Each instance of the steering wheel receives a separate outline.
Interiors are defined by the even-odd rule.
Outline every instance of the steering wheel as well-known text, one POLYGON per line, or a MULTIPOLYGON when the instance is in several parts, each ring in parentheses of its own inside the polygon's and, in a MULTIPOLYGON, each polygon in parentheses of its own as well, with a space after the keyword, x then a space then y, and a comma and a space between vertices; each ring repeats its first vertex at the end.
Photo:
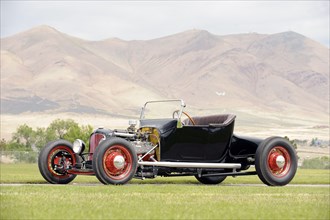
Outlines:
MULTIPOLYGON (((196 125, 195 121, 185 112, 183 110, 182 112, 189 120, 193 125, 196 125)), ((181 110, 175 110, 172 115, 173 118, 178 118, 179 116, 179 111, 181 110), (178 117, 175 116, 176 114, 177 116, 178 117)))

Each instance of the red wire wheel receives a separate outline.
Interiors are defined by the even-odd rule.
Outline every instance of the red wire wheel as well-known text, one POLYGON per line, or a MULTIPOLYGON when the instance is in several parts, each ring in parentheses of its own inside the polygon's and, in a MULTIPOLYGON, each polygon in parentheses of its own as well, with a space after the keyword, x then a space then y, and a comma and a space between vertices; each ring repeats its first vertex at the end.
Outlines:
POLYGON ((103 167, 107 175, 111 178, 116 180, 120 180, 126 177, 131 173, 132 167, 132 163, 133 159, 131 154, 128 149, 124 146, 120 145, 114 145, 107 149, 103 157, 103 167))
POLYGON ((271 173, 275 176, 279 178, 283 177, 288 174, 291 164, 291 158, 289 153, 284 147, 280 146, 275 146, 277 147, 272 148, 268 155, 268 167, 271 173))
POLYGON ((72 181, 77 175, 67 173, 67 169, 71 169, 76 163, 77 159, 72 149, 72 145, 70 142, 63 140, 56 140, 58 141, 49 142, 41 151, 39 155, 38 162, 39 171, 46 181, 53 184, 66 184, 72 181))
POLYGON ((137 166, 137 155, 135 149, 131 143, 124 139, 115 137, 106 140, 101 143, 95 150, 93 156, 93 169, 97 178, 104 184, 124 184, 131 180, 136 172, 137 166))
POLYGON ((271 137, 264 140, 258 147, 255 156, 255 167, 258 175, 261 180, 266 184, 272 186, 282 186, 287 184, 294 178, 297 168, 297 159, 296 152, 294 148, 289 141, 283 138, 279 137, 271 137))
POLYGON ((59 178, 66 178, 70 176, 71 175, 67 173, 66 168, 71 167, 72 167, 72 165, 76 163, 75 157, 73 151, 67 146, 63 146, 59 145, 61 146, 56 146, 52 149, 48 155, 47 166, 48 164, 48 169, 51 173, 53 175, 59 178))

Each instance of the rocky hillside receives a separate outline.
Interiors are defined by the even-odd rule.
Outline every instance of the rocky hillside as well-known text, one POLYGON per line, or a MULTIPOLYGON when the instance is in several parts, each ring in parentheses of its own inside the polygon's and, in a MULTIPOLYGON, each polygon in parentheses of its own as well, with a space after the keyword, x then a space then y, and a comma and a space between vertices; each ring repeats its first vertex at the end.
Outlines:
POLYGON ((255 110, 267 112, 290 112, 294 114, 305 115, 309 114, 325 116, 329 114, 329 49, 318 43, 295 32, 289 32, 267 35, 253 33, 236 35, 218 36, 203 30, 191 30, 157 39, 142 41, 126 41, 115 38, 99 41, 87 41, 67 35, 47 26, 41 26, 1 40, 1 114, 18 114, 24 112, 79 112, 116 115, 129 115, 136 114, 140 106, 148 99, 182 98, 192 107, 217 111, 225 109, 238 110, 255 110))

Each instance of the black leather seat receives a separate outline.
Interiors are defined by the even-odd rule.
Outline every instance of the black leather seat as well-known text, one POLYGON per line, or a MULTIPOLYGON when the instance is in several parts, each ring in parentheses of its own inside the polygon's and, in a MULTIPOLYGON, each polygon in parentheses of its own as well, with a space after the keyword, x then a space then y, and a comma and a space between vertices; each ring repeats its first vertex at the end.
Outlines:
MULTIPOLYGON (((194 121, 196 126, 207 126, 211 125, 216 126, 226 126, 233 122, 235 120, 236 116, 231 114, 221 114, 217 115, 204 116, 198 117, 200 116, 192 117, 192 118, 194 121)), ((187 126, 191 126, 193 125, 192 122, 188 119, 186 119, 182 122, 187 126)))

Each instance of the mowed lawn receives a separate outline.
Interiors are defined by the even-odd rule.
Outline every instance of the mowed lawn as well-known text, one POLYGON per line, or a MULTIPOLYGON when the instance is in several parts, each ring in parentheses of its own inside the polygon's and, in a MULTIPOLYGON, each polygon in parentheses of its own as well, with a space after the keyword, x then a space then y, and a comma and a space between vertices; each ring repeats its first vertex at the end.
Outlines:
POLYGON ((17 164, 11 165, 1 164, 1 210, 0 219, 330 219, 330 205, 329 170, 299 170, 291 186, 279 187, 269 187, 262 185, 257 176, 247 176, 234 178, 229 177, 221 184, 214 186, 201 185, 193 177, 169 178, 159 177, 152 180, 134 180, 124 186, 107 186, 100 184, 94 176, 78 176, 70 185, 55 185, 47 184, 40 175, 36 164, 17 164), (23 183, 22 185, 8 185, 4 183, 23 183), (25 183, 41 183, 36 185, 26 185, 25 183), (303 184, 323 184, 321 185, 307 186, 303 184))

